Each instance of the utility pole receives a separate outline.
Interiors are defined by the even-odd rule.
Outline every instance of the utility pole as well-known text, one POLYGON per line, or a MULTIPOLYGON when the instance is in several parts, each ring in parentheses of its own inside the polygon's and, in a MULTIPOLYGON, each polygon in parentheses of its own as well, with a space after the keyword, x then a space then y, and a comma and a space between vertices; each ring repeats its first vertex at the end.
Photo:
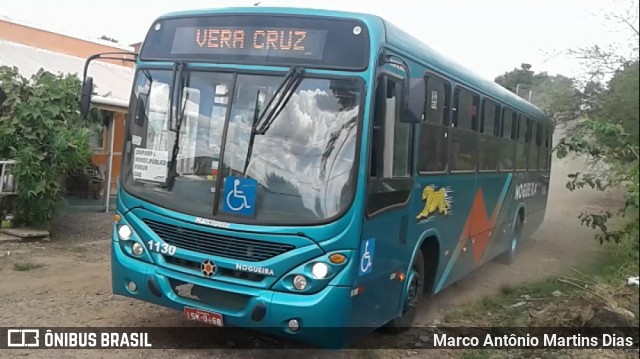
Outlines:
MULTIPOLYGON (((516 86, 516 89, 515 93, 518 97, 519 95, 520 83, 519 85, 519 82, 516 86)), ((529 89, 528 96, 528 101, 531 102, 532 94, 532 89, 529 89)))

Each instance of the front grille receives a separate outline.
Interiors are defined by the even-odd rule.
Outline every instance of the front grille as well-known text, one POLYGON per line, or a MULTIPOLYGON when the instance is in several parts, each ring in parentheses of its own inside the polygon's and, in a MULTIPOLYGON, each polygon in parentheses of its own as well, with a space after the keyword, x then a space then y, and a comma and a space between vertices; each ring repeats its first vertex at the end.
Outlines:
POLYGON ((267 260, 296 248, 291 245, 222 236, 202 231, 190 229, 174 225, 163 223, 148 219, 143 219, 144 223, 164 241, 170 245, 200 253, 252 262, 257 262, 267 260))
MULTIPOLYGON (((227 277, 231 277, 255 282, 261 282, 266 276, 258 274, 248 272, 244 272, 225 268, 218 267, 216 270, 219 274, 227 277)), ((194 270, 200 271, 201 267, 201 263, 179 258, 174 257, 170 256, 163 256, 166 262, 173 265, 189 269, 194 270)))

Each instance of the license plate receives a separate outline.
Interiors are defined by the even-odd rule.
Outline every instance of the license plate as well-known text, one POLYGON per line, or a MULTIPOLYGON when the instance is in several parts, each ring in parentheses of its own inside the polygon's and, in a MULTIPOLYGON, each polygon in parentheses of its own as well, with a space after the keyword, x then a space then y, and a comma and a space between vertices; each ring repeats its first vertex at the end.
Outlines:
POLYGON ((185 307, 184 310, 185 317, 189 320, 201 322, 212 325, 220 327, 224 326, 223 322, 223 318, 222 314, 210 312, 188 307, 185 307))

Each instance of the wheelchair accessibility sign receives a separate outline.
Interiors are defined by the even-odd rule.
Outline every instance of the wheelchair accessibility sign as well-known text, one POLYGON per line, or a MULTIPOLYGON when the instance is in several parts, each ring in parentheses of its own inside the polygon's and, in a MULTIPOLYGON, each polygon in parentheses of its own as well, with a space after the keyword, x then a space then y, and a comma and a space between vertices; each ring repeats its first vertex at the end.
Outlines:
POLYGON ((230 176, 225 178, 224 190, 223 211, 231 213, 246 216, 253 216, 255 207, 257 187, 257 181, 250 178, 243 178, 230 176))
POLYGON ((359 268, 359 275, 361 276, 369 273, 372 271, 375 246, 375 238, 364 240, 361 247, 360 255, 359 268))

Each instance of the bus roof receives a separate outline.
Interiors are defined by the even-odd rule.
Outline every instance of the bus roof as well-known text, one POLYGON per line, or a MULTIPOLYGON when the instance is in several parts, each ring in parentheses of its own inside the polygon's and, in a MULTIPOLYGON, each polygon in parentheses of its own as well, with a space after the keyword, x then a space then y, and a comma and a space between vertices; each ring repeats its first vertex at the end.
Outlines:
POLYGON ((452 79, 462 84, 480 91, 483 95, 491 97, 513 107, 514 109, 522 111, 541 120, 549 121, 546 115, 539 108, 493 81, 487 79, 435 50, 398 27, 383 19, 385 26, 386 40, 388 44, 413 56, 421 62, 443 75, 452 79))
POLYGON ((363 13, 307 8, 281 7, 231 7, 227 8, 219 8, 190 10, 170 13, 160 16, 160 19, 193 16, 201 16, 211 14, 293 14, 311 16, 342 17, 362 20, 370 27, 375 27, 377 31, 387 37, 379 39, 395 48, 412 56, 415 60, 460 83, 476 90, 486 96, 490 97, 547 123, 551 122, 542 110, 493 81, 483 77, 430 47, 420 40, 380 16, 363 13))

